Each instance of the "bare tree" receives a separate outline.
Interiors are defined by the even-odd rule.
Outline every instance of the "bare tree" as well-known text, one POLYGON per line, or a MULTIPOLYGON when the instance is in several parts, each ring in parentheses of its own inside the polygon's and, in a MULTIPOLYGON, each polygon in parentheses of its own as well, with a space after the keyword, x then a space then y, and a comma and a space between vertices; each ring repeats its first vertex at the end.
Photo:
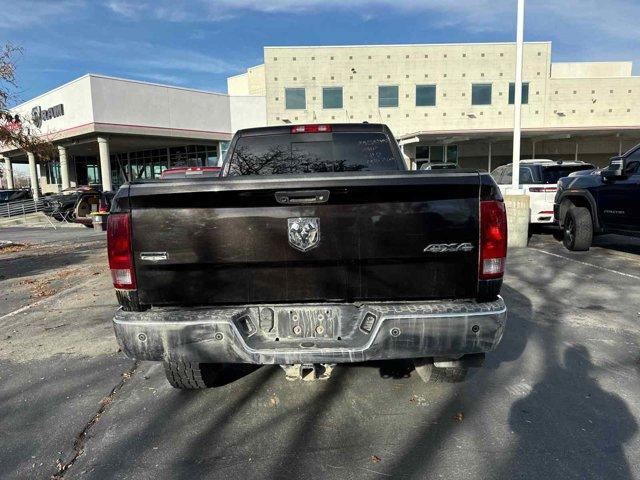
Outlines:
POLYGON ((43 159, 49 159, 54 156, 55 150, 53 145, 46 136, 42 135, 40 131, 27 116, 13 114, 9 108, 9 104, 17 100, 17 92, 15 57, 22 54, 22 48, 7 43, 0 51, 0 146, 16 148, 24 151, 30 152, 43 159))

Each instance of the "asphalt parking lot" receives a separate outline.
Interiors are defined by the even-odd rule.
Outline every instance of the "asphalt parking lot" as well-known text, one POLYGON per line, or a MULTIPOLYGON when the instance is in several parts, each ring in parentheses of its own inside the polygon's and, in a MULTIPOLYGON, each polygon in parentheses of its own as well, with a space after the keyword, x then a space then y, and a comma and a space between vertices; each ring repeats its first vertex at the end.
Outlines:
MULTIPOLYGON (((427 386, 403 363, 339 366, 327 382, 287 382, 280 367, 230 369, 215 389, 197 392, 176 391, 166 383, 160 364, 130 361, 118 351, 109 320, 116 305, 107 268, 104 235, 75 228, 72 235, 0 255, 0 478, 41 479, 56 478, 326 478, 349 479, 411 478, 501 478, 623 479, 640 477, 639 397, 640 241, 621 237, 603 237, 589 253, 569 253, 550 236, 534 235, 529 249, 511 250, 503 295, 509 309, 508 329, 499 350, 488 356, 486 365, 462 384, 427 386)), ((0 238, 25 242, 31 233, 23 229, 3 229, 0 238)))

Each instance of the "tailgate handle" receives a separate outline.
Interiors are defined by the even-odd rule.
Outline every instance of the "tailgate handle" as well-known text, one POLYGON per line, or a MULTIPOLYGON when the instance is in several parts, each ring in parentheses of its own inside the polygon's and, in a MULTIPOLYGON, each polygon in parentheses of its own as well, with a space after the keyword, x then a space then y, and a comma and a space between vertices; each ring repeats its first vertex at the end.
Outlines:
POLYGON ((277 192, 275 193, 275 197, 278 203, 283 204, 316 204, 325 203, 329 200, 329 190, 307 190, 305 191, 299 191, 277 192))

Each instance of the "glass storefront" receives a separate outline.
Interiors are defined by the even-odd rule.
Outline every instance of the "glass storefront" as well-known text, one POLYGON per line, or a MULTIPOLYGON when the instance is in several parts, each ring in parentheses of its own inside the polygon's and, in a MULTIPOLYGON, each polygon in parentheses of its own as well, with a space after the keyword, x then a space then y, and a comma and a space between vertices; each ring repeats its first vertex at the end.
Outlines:
MULTIPOLYGON (((162 172, 168 168, 179 167, 220 166, 221 160, 217 145, 189 145, 183 146, 135 151, 126 153, 111 154, 111 172, 112 183, 115 189, 130 179, 135 180, 155 179, 159 178, 162 172)), ((75 177, 71 172, 71 179, 77 186, 101 184, 100 169, 100 162, 98 156, 70 156, 70 165, 72 169, 75 164, 75 177)), ((42 164, 43 172, 49 185, 61 185, 60 161, 50 161, 42 164)), ((222 153, 224 155, 229 146, 229 142, 220 142, 222 153)))
POLYGON ((168 168, 181 167, 214 166, 218 166, 219 158, 217 145, 189 145, 184 146, 154 149, 111 155, 112 181, 114 188, 124 183, 129 179, 136 180, 154 179, 159 178, 162 172, 168 168))
MULTIPOLYGON (((135 152, 130 152, 128 156, 131 179, 134 180, 158 178, 164 169, 169 168, 167 149, 161 149, 147 150, 135 152)), ((114 166, 113 155, 112 157, 112 170, 114 166)))

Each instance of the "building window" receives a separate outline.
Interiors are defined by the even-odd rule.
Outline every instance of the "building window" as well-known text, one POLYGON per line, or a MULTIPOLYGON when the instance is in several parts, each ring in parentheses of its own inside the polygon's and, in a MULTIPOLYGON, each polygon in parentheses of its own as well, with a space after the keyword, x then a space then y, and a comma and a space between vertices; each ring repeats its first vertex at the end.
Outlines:
POLYGON ((48 184, 61 184, 60 163, 58 162, 51 161, 44 164, 46 179, 48 184))
POLYGON ((491 105, 492 89, 492 84, 472 84, 472 105, 491 105))
POLYGON ((87 164, 87 180, 88 178, 87 184, 90 185, 94 184, 92 185, 100 184, 100 173, 99 166, 96 164, 87 164))
POLYGON ((416 106, 436 106, 436 85, 416 85, 416 106))
MULTIPOLYGON (((528 104, 529 90, 529 83, 522 83, 522 104, 528 104)), ((509 83, 508 103, 512 106, 515 102, 515 83, 509 83)))
POLYGON ((446 155, 447 162, 456 163, 458 162, 458 149, 457 145, 449 145, 445 148, 447 148, 447 157, 446 155))
POLYGON ((429 160, 429 146, 423 146, 419 145, 417 146, 416 147, 416 159, 419 160, 429 160))
POLYGON ((444 163, 442 162, 454 163, 458 163, 458 149, 457 145, 451 145, 443 146, 437 145, 439 146, 416 146, 416 161, 423 161, 427 160, 431 163, 444 163))
POLYGON ((305 88, 285 88, 285 109, 306 109, 305 88))
POLYGON ((339 109, 343 108, 343 91, 342 87, 323 87, 323 109, 339 109))
POLYGON ((398 102, 399 90, 398 86, 379 86, 379 107, 398 107, 398 102))
POLYGON ((221 165, 224 161, 230 145, 230 141, 220 141, 219 143, 220 149, 220 153, 218 163, 218 165, 221 165))
MULTIPOLYGON (((219 158, 217 146, 213 145, 206 146, 202 145, 192 145, 184 147, 170 147, 170 167, 183 166, 189 167, 198 166, 219 166, 219 158)), ((158 170, 157 165, 156 165, 154 170, 158 170)))
POLYGON ((438 163, 444 162, 444 147, 442 146, 434 146, 430 147, 430 159, 431 163, 438 163))

